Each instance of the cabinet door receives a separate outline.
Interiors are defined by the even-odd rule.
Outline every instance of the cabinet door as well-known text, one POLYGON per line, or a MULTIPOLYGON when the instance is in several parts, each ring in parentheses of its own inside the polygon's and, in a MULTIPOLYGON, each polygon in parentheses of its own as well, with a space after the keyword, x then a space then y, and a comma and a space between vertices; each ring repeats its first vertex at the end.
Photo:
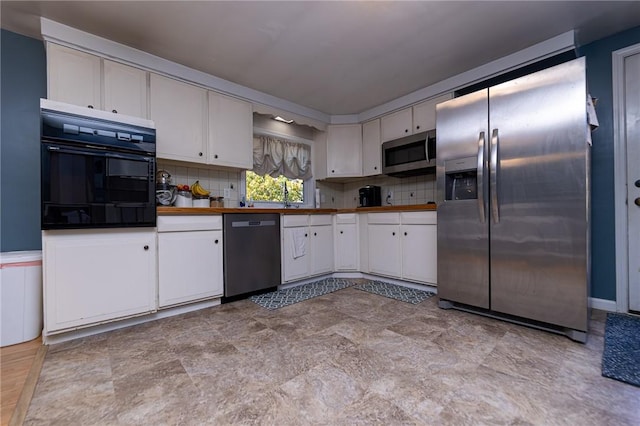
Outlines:
POLYGON ((311 275, 315 275, 333 272, 334 267, 333 236, 333 226, 329 225, 324 225, 322 226, 311 226, 309 230, 311 243, 311 275))
POLYGON ((222 230, 214 231, 172 232, 158 233, 158 289, 159 307, 163 307, 223 295, 223 283, 222 230))
POLYGON ((57 331, 153 311, 156 307, 156 231, 105 231, 99 232, 71 231, 43 237, 44 261, 44 286, 45 332, 57 331))
POLYGON ((401 243, 399 229, 400 225, 392 225, 377 224, 368 226, 369 252, 369 270, 371 273, 400 278, 401 274, 401 243))
POLYGON ((50 43, 47 46, 48 99, 91 108, 101 109, 101 59, 96 56, 50 43))
POLYGON ((308 277, 310 272, 310 263, 311 251, 309 233, 309 227, 292 227, 290 228, 283 228, 282 252, 283 256, 282 263, 283 282, 287 282, 308 277), (304 246, 303 255, 294 258, 294 236, 297 232, 304 236, 304 246))
POLYGON ((358 259, 359 245, 356 224, 336 224, 335 241, 335 269, 339 271, 358 271, 358 259))
POLYGON ((437 242, 436 225, 403 225, 401 229, 402 235, 402 278, 409 280, 435 284, 437 281, 437 242))
POLYGON ((108 60, 103 60, 103 67, 104 110, 144 118, 148 118, 148 97, 147 72, 143 70, 108 60))
POLYGON ((198 87, 152 73, 150 77, 150 117, 156 124, 156 154, 158 158, 178 160, 202 163, 206 163, 206 142, 205 133, 207 118, 207 90, 198 87))
POLYGON ((354 125, 330 125, 327 129, 327 173, 328 177, 356 177, 362 175, 362 127, 359 123, 354 125))
POLYGON ((406 136, 412 134, 412 108, 405 108, 405 109, 386 115, 381 118, 381 132, 382 142, 384 142, 406 136))
POLYGON ((413 108, 413 133, 418 133, 434 129, 436 128, 436 105, 452 98, 452 93, 447 93, 447 94, 436 97, 416 105, 413 108))
POLYGON ((363 124, 362 126, 363 138, 363 176, 371 176, 381 174, 381 145, 380 122, 380 118, 363 124))
POLYGON ((249 169, 253 169, 253 124, 252 105, 248 102, 209 91, 209 137, 208 162, 212 164, 249 169))

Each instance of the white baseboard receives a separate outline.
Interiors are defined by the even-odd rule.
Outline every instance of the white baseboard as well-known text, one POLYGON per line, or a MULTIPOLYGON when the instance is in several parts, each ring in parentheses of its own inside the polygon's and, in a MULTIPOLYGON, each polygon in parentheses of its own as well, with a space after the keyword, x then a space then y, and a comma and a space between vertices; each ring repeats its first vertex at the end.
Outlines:
POLYGON ((180 306, 164 309, 151 314, 119 320, 102 324, 74 330, 58 334, 51 334, 47 335, 43 333, 43 344, 47 345, 60 343, 71 340, 85 337, 139 324, 202 309, 219 305, 221 300, 219 299, 208 300, 180 306))
POLYGON ((600 310, 612 312, 617 312, 617 306, 616 301, 613 301, 605 299, 593 298, 589 298, 589 307, 600 310))

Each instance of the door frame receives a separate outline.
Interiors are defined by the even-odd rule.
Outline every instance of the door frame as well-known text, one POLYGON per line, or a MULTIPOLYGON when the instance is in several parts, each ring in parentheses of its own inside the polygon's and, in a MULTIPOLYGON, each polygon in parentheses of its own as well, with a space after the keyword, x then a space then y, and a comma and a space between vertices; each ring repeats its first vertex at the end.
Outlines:
POLYGON ((618 312, 629 312, 629 278, 628 271, 629 267, 628 238, 627 193, 626 185, 627 181, 626 153, 625 122, 624 64, 625 58, 640 53, 640 43, 612 52, 613 105, 614 147, 615 217, 616 276, 616 308, 618 312))

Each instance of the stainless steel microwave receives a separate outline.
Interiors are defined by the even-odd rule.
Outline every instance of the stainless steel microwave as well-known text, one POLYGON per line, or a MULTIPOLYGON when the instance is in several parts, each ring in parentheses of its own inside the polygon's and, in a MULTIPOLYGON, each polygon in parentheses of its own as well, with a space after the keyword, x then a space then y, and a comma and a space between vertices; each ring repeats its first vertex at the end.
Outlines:
POLYGON ((387 175, 399 177, 435 173, 436 161, 436 130, 430 130, 398 139, 386 142, 382 144, 382 172, 387 175))

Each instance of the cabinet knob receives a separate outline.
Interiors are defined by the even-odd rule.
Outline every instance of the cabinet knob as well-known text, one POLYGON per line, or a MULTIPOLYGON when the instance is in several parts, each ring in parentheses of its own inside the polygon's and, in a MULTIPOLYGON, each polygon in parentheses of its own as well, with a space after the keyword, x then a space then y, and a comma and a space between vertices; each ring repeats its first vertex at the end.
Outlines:
POLYGON ((417 124, 416 129, 418 129, 419 131, 420 127, 419 124, 418 126, 417 124))
POLYGON ((146 252, 149 248, 149 247, 150 246, 146 245, 143 247, 146 252))
POLYGON ((116 109, 114 109, 113 108, 112 113, 116 113, 117 114, 118 113, 116 109))
POLYGON ((335 173, 335 170, 330 171, 333 173, 335 173))
POLYGON ((215 153, 214 158, 217 159, 218 157, 217 153, 216 155, 215 153))
POLYGON ((374 170, 377 170, 377 166, 374 166, 374 170))
POLYGON ((317 236, 317 234, 318 233, 314 232, 314 236, 317 236))
POLYGON ((87 107, 91 109, 95 108, 94 107, 93 105, 88 105, 87 107))
POLYGON ((204 155, 203 154, 202 152, 198 152, 200 153, 198 154, 200 157, 204 155))
POLYGON ((634 184, 636 187, 640 188, 640 179, 638 180, 636 180, 634 184))
POLYGON ((394 232, 392 232, 392 234, 394 237, 396 233, 394 232))
POLYGON ((307 237, 308 235, 306 232, 304 236, 307 237))
POLYGON ((407 129, 405 129, 405 133, 408 133, 409 130, 407 129))
POLYGON ((343 234, 343 231, 340 231, 340 234, 343 234))
POLYGON ((219 242, 219 241, 217 238, 214 242, 216 243, 214 244, 218 244, 219 242))
POLYGON ((636 198, 634 201, 635 205, 639 206, 640 208, 640 198, 636 198))
POLYGON ((404 236, 407 236, 407 232, 404 232, 404 236))

